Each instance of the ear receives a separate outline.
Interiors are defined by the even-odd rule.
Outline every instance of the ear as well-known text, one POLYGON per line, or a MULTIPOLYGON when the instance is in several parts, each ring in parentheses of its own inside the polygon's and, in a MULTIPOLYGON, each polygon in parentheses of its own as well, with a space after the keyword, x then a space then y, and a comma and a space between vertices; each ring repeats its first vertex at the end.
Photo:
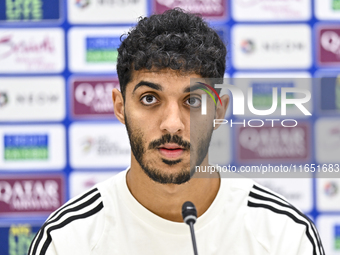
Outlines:
MULTIPOLYGON (((221 97, 220 97, 222 102, 222 106, 218 100, 218 103, 216 109, 215 119, 225 119, 226 110, 227 110, 229 102, 229 95, 225 94, 221 97)), ((221 124, 217 124, 214 128, 215 131, 220 125, 221 124)))
POLYGON ((124 100, 122 94, 119 90, 115 88, 115 89, 112 90, 112 97, 114 109, 114 112, 118 120, 123 124, 125 124, 124 111, 124 100))

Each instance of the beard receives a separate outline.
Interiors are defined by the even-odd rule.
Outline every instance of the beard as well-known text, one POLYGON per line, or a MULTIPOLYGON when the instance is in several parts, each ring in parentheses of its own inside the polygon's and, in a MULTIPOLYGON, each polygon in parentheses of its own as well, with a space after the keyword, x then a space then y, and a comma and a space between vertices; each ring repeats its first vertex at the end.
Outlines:
MULTIPOLYGON (((132 130, 127 117, 125 116, 125 123, 130 142, 132 153, 142 169, 149 178, 157 183, 166 184, 182 184, 190 180, 195 173, 195 166, 200 166, 208 152, 209 147, 213 130, 213 126, 206 134, 206 136, 200 138, 198 143, 196 151, 189 142, 183 140, 181 136, 168 134, 163 135, 161 138, 150 142, 146 149, 144 138, 144 133, 139 129, 132 130), (150 166, 150 162, 146 162, 144 157, 145 157, 146 150, 157 150, 162 145, 167 143, 174 143, 180 146, 186 151, 190 151, 190 163, 188 167, 184 167, 177 173, 165 173, 158 169, 150 166), (196 158, 191 156, 196 154, 196 158), (191 161, 192 158, 194 162, 191 161)), ((173 166, 182 162, 182 159, 174 160, 168 160, 162 158, 162 162, 169 166, 173 166)))

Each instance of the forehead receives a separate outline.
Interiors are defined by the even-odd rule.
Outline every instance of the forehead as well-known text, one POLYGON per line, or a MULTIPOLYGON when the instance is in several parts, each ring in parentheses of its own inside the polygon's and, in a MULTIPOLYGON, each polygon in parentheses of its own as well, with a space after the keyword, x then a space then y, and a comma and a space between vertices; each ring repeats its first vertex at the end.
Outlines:
MULTIPOLYGON (((194 73, 182 72, 170 69, 163 69, 158 71, 146 70, 140 70, 132 72, 132 77, 131 81, 127 84, 126 91, 129 94, 133 93, 136 89, 137 85, 142 82, 146 82, 155 84, 159 85, 163 91, 169 91, 171 90, 181 92, 186 88, 190 87, 190 78, 202 78, 202 76, 194 73)), ((139 88, 144 86, 138 86, 139 88)))

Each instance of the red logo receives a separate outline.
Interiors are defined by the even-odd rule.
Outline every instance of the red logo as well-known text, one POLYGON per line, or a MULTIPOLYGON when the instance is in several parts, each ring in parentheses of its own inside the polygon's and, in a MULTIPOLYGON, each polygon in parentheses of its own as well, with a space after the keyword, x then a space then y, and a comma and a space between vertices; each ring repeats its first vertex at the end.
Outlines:
POLYGON ((100 117, 109 118, 113 118, 114 116, 112 97, 112 90, 115 88, 119 88, 118 78, 109 78, 105 79, 91 78, 81 78, 73 80, 72 85, 72 91, 73 113, 72 111, 74 117, 84 117, 95 118, 100 117))
POLYGON ((62 175, 54 176, 46 176, 42 177, 38 176, 28 176, 22 177, 15 175, 7 177, 1 178, 0 183, 0 215, 6 214, 7 215, 12 215, 13 213, 44 214, 48 214, 54 211, 58 208, 65 202, 64 187, 64 179, 62 175))
POLYGON ((45 53, 45 52, 49 53, 53 53, 55 49, 52 41, 49 37, 45 37, 42 41, 38 42, 32 41, 21 41, 15 42, 12 40, 12 36, 8 35, 9 36, 0 37, 0 59, 4 59, 11 56, 12 55, 16 54, 20 54, 21 56, 25 54, 34 54, 45 53))
POLYGON ((307 123, 299 123, 297 127, 289 128, 280 126, 274 127, 265 127, 265 126, 256 128, 252 127, 241 127, 239 128, 237 137, 238 157, 241 163, 246 161, 249 162, 254 162, 254 160, 258 160, 262 163, 282 163, 294 161, 305 161, 309 159, 310 155, 310 125, 307 123))
POLYGON ((319 54, 318 61, 320 65, 340 65, 340 28, 323 28, 319 30, 318 38, 319 42, 319 54))

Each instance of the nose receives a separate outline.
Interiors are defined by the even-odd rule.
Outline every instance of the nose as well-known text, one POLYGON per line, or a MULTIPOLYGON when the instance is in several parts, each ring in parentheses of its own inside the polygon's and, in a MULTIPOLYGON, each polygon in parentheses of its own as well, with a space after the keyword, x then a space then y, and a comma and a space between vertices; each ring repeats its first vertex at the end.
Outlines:
POLYGON ((168 104, 164 111, 161 124, 160 125, 160 129, 164 132, 172 134, 178 134, 183 131, 185 126, 184 123, 183 116, 184 118, 183 112, 182 112, 180 107, 177 102, 173 102, 168 104))

